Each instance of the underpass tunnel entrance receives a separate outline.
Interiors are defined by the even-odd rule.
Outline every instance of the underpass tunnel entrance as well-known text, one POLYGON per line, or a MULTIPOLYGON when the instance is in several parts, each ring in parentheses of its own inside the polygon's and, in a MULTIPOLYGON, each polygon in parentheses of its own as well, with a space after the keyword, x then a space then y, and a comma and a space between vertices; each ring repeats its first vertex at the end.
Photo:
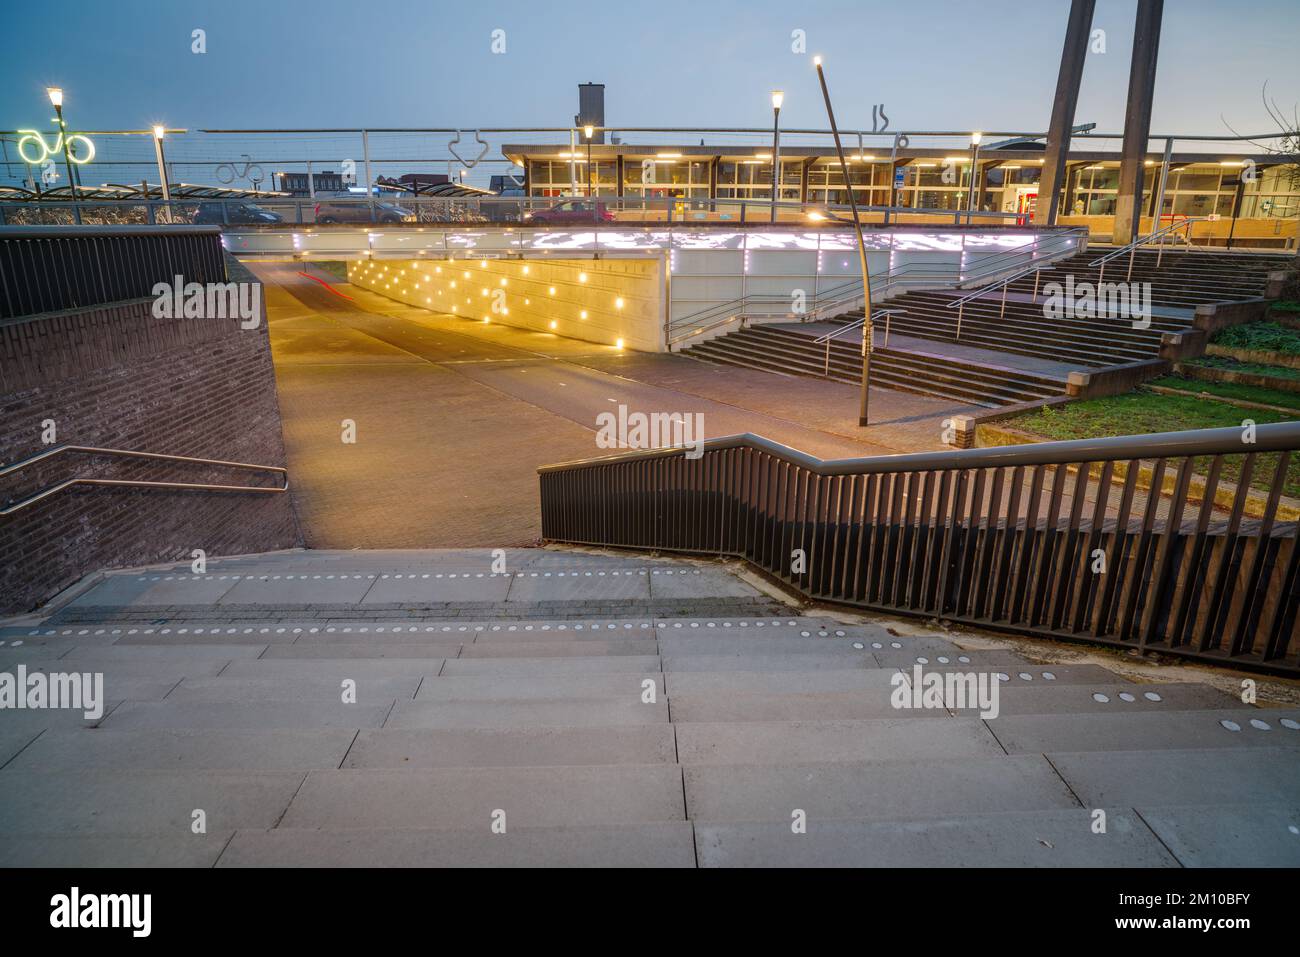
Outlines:
POLYGON ((651 352, 664 351, 668 272, 665 255, 647 257, 501 259, 496 258, 452 259, 352 260, 346 270, 349 283, 404 304, 484 323, 497 323, 622 348, 651 352))

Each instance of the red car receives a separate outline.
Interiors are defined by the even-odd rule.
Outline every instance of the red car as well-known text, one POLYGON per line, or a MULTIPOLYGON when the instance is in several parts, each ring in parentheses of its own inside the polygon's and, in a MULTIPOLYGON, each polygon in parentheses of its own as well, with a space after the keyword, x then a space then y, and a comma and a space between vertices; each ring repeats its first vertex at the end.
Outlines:
POLYGON ((540 224, 588 224, 615 221, 615 216, 602 201, 589 199, 571 199, 560 203, 548 209, 537 209, 525 213, 525 221, 540 224))

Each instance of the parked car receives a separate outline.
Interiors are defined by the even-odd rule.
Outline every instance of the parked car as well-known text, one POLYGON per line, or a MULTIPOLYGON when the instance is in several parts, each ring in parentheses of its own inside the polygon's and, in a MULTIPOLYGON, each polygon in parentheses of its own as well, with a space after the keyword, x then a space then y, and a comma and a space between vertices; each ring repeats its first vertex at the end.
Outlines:
POLYGON ((524 218, 526 222, 540 224, 557 224, 612 222, 616 218, 603 201, 587 199, 570 199, 557 204, 547 209, 538 209, 525 213, 524 218))
POLYGON ((416 216, 412 211, 391 202, 374 201, 372 218, 370 204, 365 201, 364 196, 349 201, 321 200, 315 207, 315 221, 320 224, 343 223, 367 223, 371 222, 386 223, 415 222, 416 216))
POLYGON ((266 225, 280 223, 284 220, 279 214, 251 203, 241 202, 206 202, 199 204, 193 220, 195 224, 266 225))

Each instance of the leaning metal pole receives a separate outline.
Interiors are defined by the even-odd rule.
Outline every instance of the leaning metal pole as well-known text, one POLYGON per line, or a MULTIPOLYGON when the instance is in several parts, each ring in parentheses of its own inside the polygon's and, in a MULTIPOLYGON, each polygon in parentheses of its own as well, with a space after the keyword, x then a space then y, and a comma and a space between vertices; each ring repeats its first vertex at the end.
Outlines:
POLYGON ((864 237, 852 185, 851 177, 836 124, 820 57, 816 57, 814 61, 824 99, 828 117, 849 198, 858 247, 863 284, 864 304, 864 320, 862 328, 862 373, 859 418, 859 426, 868 426, 870 357, 873 343, 872 306, 868 263, 864 237))

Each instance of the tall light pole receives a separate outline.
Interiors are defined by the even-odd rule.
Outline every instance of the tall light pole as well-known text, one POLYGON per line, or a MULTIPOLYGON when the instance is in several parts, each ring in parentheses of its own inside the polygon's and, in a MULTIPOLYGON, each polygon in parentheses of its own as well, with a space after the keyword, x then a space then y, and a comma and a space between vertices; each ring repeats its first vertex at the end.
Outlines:
POLYGON ((591 158, 591 147, 594 134, 594 128, 591 124, 584 126, 584 133, 587 143, 587 168, 588 174, 587 181, 589 198, 594 197, 594 185, 591 158))
POLYGON ((772 161, 772 200, 770 221, 775 224, 777 217, 777 203, 779 196, 780 173, 779 134, 779 115, 784 97, 783 91, 776 90, 771 92, 771 99, 774 115, 772 161))
POLYGON ((63 94, 62 88, 47 88, 47 93, 51 102, 55 109, 65 161, 65 165, 74 204, 73 209, 75 222, 81 223, 80 210, 77 204, 78 198, 78 180, 72 164, 66 126, 62 112, 63 94))
POLYGON ((814 61, 825 103, 826 109, 849 198, 858 247, 864 294, 864 318, 862 330, 862 374, 860 400, 859 426, 868 426, 870 356, 873 346, 872 308, 869 270, 864 238, 855 197, 851 185, 850 173, 836 124, 820 56, 815 56, 814 61))
POLYGON ((170 193, 166 169, 163 142, 165 134, 165 127, 161 125, 154 125, 153 130, 153 138, 163 200, 167 205, 165 209, 165 221, 170 221, 170 193))
POLYGON ((975 188, 980 144, 982 139, 982 132, 973 132, 970 141, 972 155, 970 177, 967 201, 967 215, 966 219, 968 226, 972 221, 972 214, 975 196, 975 188))

